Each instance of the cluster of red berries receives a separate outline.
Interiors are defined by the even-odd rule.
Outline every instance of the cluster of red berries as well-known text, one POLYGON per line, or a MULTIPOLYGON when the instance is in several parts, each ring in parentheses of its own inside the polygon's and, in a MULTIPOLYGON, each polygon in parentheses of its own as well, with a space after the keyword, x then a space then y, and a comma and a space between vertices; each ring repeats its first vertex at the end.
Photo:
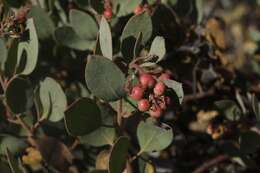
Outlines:
POLYGON ((139 111, 144 112, 149 112, 150 116, 155 118, 159 118, 170 104, 171 104, 171 100, 170 97, 166 96, 165 97, 165 93, 167 88, 163 81, 171 78, 171 76, 167 73, 162 73, 156 80, 156 76, 146 73, 141 73, 139 76, 139 82, 134 86, 132 88, 129 94, 129 96, 133 99, 137 101, 137 106, 139 111))

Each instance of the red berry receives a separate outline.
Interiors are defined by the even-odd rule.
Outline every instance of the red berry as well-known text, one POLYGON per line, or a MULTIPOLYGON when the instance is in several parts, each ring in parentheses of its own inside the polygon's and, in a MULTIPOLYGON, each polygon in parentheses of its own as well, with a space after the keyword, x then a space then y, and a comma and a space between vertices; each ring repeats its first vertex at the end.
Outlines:
POLYGON ((146 87, 151 88, 155 85, 155 80, 152 75, 148 74, 144 73, 146 74, 141 74, 139 80, 141 84, 144 88, 148 88, 146 87))
POLYGON ((142 5, 138 5, 134 10, 134 14, 137 15, 143 12, 144 10, 143 6, 142 5))
POLYGON ((149 113, 151 117, 155 118, 159 118, 162 114, 163 112, 161 108, 159 107, 154 107, 150 109, 149 113))
POLYGON ((143 88, 140 86, 136 86, 134 87, 133 87, 131 92, 130 97, 134 99, 135 100, 141 100, 143 98, 144 92, 143 88))
POLYGON ((143 99, 139 101, 138 104, 138 108, 141 112, 145 112, 145 111, 149 110, 150 106, 150 104, 148 100, 149 99, 143 99))
POLYGON ((171 75, 167 73, 162 73, 159 78, 159 80, 164 81, 162 80, 167 80, 171 79, 171 75))
POLYGON ((113 15, 112 9, 106 9, 103 14, 106 19, 110 19, 114 16, 113 15))
POLYGON ((154 94, 158 96, 163 95, 166 89, 166 87, 164 83, 162 82, 158 82, 155 86, 153 92, 154 90, 154 94))

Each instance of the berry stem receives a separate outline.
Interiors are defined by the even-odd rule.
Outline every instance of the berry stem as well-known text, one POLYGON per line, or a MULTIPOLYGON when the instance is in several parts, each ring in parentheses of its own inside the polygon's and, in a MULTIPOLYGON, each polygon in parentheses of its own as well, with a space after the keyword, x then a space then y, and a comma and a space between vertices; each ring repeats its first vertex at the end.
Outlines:
POLYGON ((122 111, 123 107, 122 101, 123 102, 121 98, 118 102, 117 109, 117 122, 119 127, 121 127, 122 123, 122 115, 121 117, 123 110, 122 111))

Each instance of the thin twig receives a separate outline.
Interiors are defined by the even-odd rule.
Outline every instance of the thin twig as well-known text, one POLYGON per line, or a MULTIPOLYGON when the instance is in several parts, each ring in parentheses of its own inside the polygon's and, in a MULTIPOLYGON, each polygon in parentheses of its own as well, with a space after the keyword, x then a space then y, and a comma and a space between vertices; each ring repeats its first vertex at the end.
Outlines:
POLYGON ((226 155, 219 155, 215 157, 214 158, 207 161, 193 171, 192 173, 202 173, 209 169, 211 167, 220 163, 221 162, 228 160, 230 158, 226 155))
POLYGON ((74 150, 80 143, 79 137, 78 139, 77 137, 73 143, 69 148, 70 151, 74 150))
POLYGON ((27 131, 28 137, 32 137, 33 136, 33 132, 32 132, 30 127, 18 114, 17 119, 18 123, 27 131))
POLYGON ((193 94, 189 95, 186 95, 183 100, 184 103, 187 102, 195 100, 200 99, 207 97, 212 96, 215 94, 215 89, 210 89, 210 90, 203 92, 193 94))
POLYGON ((122 121, 122 114, 123 110, 122 112, 123 107, 122 103, 122 99, 121 98, 118 102, 117 109, 117 122, 119 127, 121 127, 122 121))

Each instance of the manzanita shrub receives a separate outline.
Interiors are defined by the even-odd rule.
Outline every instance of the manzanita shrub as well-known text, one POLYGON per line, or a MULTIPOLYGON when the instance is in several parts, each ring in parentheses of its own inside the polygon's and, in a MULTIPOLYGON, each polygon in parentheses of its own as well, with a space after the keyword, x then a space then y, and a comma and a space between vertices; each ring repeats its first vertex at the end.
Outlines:
MULTIPOLYGON (((221 88, 222 84, 213 68, 221 61, 213 58, 220 56, 222 49, 217 44, 203 20, 202 6, 202 0, 188 2, 196 12, 196 23, 183 19, 175 13, 177 1, 169 0, 162 1, 158 0, 77 0, 71 1, 47 0, 25 0, 19 1, 5 0, 0 2, 1 21, 0 26, 0 82, 1 86, 0 119, 0 172, 9 173, 45 172, 56 173, 123 173, 151 173, 160 171, 152 159, 157 154, 173 145, 173 141, 181 140, 180 136, 175 140, 176 133, 180 132, 174 127, 182 106, 182 102, 190 103, 193 98, 198 99, 212 95, 221 88), (181 69, 193 76, 192 86, 179 71, 182 64, 188 64, 188 60, 195 69, 205 61, 209 68, 201 70, 201 74, 197 75, 197 71, 189 73, 191 67, 187 66, 181 69), (209 89, 210 93, 196 95, 197 87, 201 89, 200 82, 196 82, 196 75, 200 77, 205 87, 217 87, 209 89), (193 89, 193 93, 185 99, 182 82, 193 89), (171 62, 167 64, 168 59, 181 55, 186 59, 174 61, 176 68, 171 66, 171 62)), ((211 120, 221 114, 236 125, 241 121, 242 117, 252 113, 259 119, 259 104, 256 97, 252 94, 245 98, 236 90, 237 104, 231 97, 224 100, 216 99, 214 112, 204 112, 200 114, 209 135, 216 140, 227 131, 227 126, 212 124, 211 120), (253 103, 245 106, 244 102, 253 103)), ((260 136, 251 130, 243 131, 243 135, 239 135, 239 143, 235 145, 236 138, 228 143, 235 153, 229 157, 240 157, 245 158, 249 154, 256 151, 260 143, 260 136), (246 151, 237 151, 247 143, 253 134, 256 144, 248 143, 254 148, 246 151)), ((236 159, 237 163, 244 165, 244 161, 236 159)), ((225 155, 223 160, 229 158, 225 155)))

